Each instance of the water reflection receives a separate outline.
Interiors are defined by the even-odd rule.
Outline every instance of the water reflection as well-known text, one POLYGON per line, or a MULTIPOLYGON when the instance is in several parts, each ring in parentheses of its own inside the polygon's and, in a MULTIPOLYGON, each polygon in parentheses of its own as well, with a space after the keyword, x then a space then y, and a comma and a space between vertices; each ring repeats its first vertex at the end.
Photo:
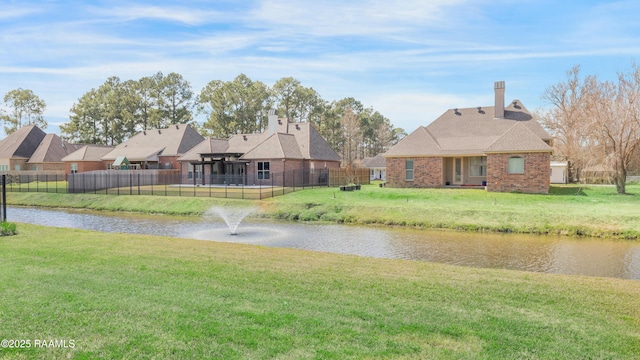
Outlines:
POLYGON ((160 235, 216 241, 232 242, 277 247, 282 247, 384 258, 393 258, 428 261, 464 266, 511 269, 540 272, 640 279, 640 242, 504 234, 481 234, 446 231, 430 231, 406 229, 390 229, 336 225, 299 224, 259 222, 245 220, 237 230, 238 236, 230 235, 226 224, 215 218, 175 217, 113 214, 20 208, 10 208, 8 212, 10 221, 111 232, 160 235))

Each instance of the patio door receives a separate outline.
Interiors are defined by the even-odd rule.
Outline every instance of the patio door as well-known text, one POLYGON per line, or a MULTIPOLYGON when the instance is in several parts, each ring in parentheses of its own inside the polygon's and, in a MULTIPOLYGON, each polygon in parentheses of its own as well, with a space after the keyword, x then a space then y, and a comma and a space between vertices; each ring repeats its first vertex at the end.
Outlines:
POLYGON ((462 174, 463 169, 462 162, 462 158, 454 158, 453 175, 453 184, 462 184, 463 178, 463 172, 462 174))

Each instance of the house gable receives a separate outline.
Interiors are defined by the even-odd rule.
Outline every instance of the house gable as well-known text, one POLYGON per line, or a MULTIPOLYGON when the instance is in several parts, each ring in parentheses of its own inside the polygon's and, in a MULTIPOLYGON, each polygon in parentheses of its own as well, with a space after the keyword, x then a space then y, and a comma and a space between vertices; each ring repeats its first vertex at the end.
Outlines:
POLYGON ((276 133, 270 136, 264 141, 243 155, 241 158, 249 160, 258 159, 304 159, 298 143, 293 135, 289 134, 276 133))
POLYGON ((46 134, 38 147, 29 159, 28 163, 48 163, 61 162, 64 157, 74 152, 78 149, 78 145, 73 145, 62 139, 57 134, 46 134))
POLYGON ((516 123, 484 151, 485 153, 510 152, 551 152, 552 148, 537 135, 520 123, 516 123))
POLYGON ((32 156, 46 135, 43 131, 36 126, 32 125, 28 126, 24 126, 17 130, 0 141, 0 158, 5 159, 19 158, 28 159, 32 156))
POLYGON ((435 156, 443 154, 443 152, 436 140, 429 132, 426 128, 421 126, 390 149, 383 155, 386 157, 400 157, 423 156, 435 156))

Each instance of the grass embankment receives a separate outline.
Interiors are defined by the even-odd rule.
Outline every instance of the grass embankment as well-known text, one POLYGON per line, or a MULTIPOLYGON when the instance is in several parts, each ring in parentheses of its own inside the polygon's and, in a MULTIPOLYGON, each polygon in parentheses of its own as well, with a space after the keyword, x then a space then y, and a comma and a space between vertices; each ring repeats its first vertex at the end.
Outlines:
POLYGON ((616 195, 614 186, 553 186, 549 195, 540 195, 509 193, 492 193, 480 190, 464 189, 401 189, 381 188, 376 185, 363 186, 361 191, 342 192, 335 188, 319 188, 300 191, 260 201, 206 198, 151 196, 125 196, 29 193, 9 193, 9 203, 20 205, 83 208, 120 211, 154 212, 180 215, 201 214, 214 205, 256 205, 261 207, 260 216, 297 221, 324 221, 341 223, 370 224, 432 228, 442 228, 472 231, 488 231, 589 236, 635 239, 640 238, 640 185, 627 185, 628 195, 616 195))
POLYGON ((0 349, 0 358, 67 358, 86 359, 109 358, 291 358, 447 358, 456 359, 551 358, 574 359, 597 358, 631 359, 640 354, 640 289, 637 281, 467 268, 420 262, 376 259, 253 246, 137 235, 111 234, 20 224, 20 235, 0 238, 0 336, 4 339, 31 339, 32 349, 0 349), (33 348, 34 340, 73 340, 74 349, 33 348))
POLYGON ((613 186, 553 186, 549 195, 520 194, 516 193, 496 193, 470 189, 394 189, 364 186, 361 191, 341 192, 331 188, 297 192, 267 201, 266 213, 278 218, 301 220, 322 220, 358 224, 377 224, 432 228, 444 228, 471 231, 489 231, 546 234, 553 234, 624 238, 635 239, 640 237, 640 185, 628 185, 629 195, 617 195, 613 186))

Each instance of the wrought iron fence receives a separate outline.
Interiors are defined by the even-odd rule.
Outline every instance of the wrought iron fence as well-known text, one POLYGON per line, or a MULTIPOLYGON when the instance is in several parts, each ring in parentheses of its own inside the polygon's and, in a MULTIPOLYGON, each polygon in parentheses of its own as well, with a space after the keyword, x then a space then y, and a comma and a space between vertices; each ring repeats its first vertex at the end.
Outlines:
POLYGON ((82 193, 122 195, 145 195, 234 198, 243 199, 263 199, 309 188, 329 186, 327 170, 317 171, 293 171, 264 174, 260 178, 243 174, 229 175, 206 175, 195 173, 183 174, 174 170, 113 170, 97 171, 69 174, 27 174, 13 173, 7 176, 7 191, 14 192, 82 193))

